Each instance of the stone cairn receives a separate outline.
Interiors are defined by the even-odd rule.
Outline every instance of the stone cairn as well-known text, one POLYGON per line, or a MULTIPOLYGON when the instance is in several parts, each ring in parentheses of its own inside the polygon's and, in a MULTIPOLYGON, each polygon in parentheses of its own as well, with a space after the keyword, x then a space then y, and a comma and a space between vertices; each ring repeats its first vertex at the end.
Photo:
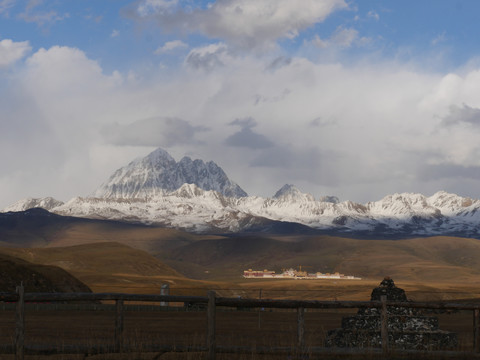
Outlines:
MULTIPOLYGON (((433 316, 425 316, 419 309, 387 306, 388 339, 389 347, 393 349, 426 350, 448 350, 455 349, 458 343, 457 334, 438 329, 438 318, 433 316)), ((343 317, 342 322, 342 328, 331 330, 327 333, 325 347, 354 348, 373 348, 382 347, 381 326, 381 308, 360 308, 355 316, 343 317)), ((377 288, 373 289, 371 296, 371 301, 381 301, 381 296, 386 295, 387 301, 398 302, 408 302, 404 289, 396 287, 392 279, 386 277, 377 288)))

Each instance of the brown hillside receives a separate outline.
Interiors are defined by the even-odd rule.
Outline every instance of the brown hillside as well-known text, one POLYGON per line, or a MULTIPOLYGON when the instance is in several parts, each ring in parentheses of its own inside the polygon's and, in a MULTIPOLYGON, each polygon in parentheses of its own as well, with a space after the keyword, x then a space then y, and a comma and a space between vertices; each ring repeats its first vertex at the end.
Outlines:
POLYGON ((246 268, 263 269, 267 268, 279 272, 282 268, 303 266, 306 271, 337 272, 375 279, 382 278, 387 275, 408 281, 429 282, 433 281, 480 282, 480 241, 475 239, 444 237, 421 238, 404 240, 361 240, 324 236, 304 237, 291 242, 273 238, 249 236, 224 239, 194 242, 167 252, 159 253, 159 257, 188 276, 199 278, 225 278, 239 277, 246 268))
POLYGON ((157 293, 162 283, 168 282, 174 279, 178 281, 185 279, 176 271, 142 250, 135 249, 119 243, 109 242, 111 243, 96 243, 66 247, 44 248, 1 248, 0 253, 6 254, 40 264, 53 265, 60 267, 68 271, 87 284, 95 291, 103 291, 122 292, 127 290, 131 292, 144 292, 146 286, 155 288, 157 293))
POLYGON ((23 283, 26 292, 91 292, 90 288, 76 278, 60 267, 35 264, 29 262, 21 259, 3 254, 0 254, 0 291, 5 292, 15 292, 17 286, 23 283))
POLYGON ((178 230, 159 227, 105 220, 99 220, 56 215, 45 210, 36 208, 24 212, 0 213, 0 245, 8 247, 61 247, 102 242, 118 242, 136 248, 151 252, 159 251, 161 249, 169 249, 195 241, 211 238, 216 240, 220 236, 204 236, 192 234, 178 230))

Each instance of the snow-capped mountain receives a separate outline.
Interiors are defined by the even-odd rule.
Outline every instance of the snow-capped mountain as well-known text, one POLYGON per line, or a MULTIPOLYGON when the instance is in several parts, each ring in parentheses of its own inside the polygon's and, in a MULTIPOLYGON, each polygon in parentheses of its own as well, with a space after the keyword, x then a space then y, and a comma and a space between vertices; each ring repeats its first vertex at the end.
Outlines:
POLYGON ((16 212, 23 211, 34 208, 42 208, 49 211, 55 208, 64 204, 62 201, 58 201, 51 197, 47 197, 43 198, 29 198, 21 200, 9 206, 2 211, 7 212, 16 212))
POLYGON ((117 170, 108 181, 93 193, 93 197, 122 199, 129 198, 143 198, 160 195, 176 190, 184 184, 194 184, 204 190, 213 190, 230 197, 244 197, 248 194, 229 179, 225 173, 213 160, 206 163, 202 160, 196 160, 186 157, 177 162, 164 150, 159 148, 143 158, 135 160, 126 166, 117 170))
POLYGON ((228 179, 224 171, 214 163, 184 158, 177 163, 166 151, 158 149, 144 158, 132 162, 127 166, 116 171, 109 180, 96 191, 92 197, 83 198, 77 197, 65 203, 59 202, 51 198, 22 200, 3 211, 20 211, 35 207, 42 207, 56 214, 83 217, 120 220, 154 224, 199 232, 224 232, 265 231, 275 222, 283 224, 300 224, 296 229, 374 238, 387 238, 415 236, 449 235, 480 238, 480 201, 440 191, 429 197, 420 194, 406 193, 389 195, 378 201, 361 204, 350 201, 339 202, 337 197, 327 196, 316 199, 310 194, 303 193, 293 185, 285 185, 270 198, 249 196, 237 185, 228 179))

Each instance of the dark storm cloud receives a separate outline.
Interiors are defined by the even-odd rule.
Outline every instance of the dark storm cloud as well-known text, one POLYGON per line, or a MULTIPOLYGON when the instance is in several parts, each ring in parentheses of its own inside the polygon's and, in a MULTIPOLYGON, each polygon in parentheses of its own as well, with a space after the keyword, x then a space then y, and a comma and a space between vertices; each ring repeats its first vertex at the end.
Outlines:
POLYGON ((476 126, 480 126, 480 109, 471 107, 465 104, 462 106, 452 105, 449 109, 450 111, 448 115, 443 118, 443 124, 448 125, 453 125, 462 123, 466 123, 471 124, 476 126))
POLYGON ((236 119, 228 124, 234 126, 240 126, 241 130, 228 137, 225 141, 225 145, 236 147, 244 147, 252 149, 264 149, 269 148, 274 146, 274 143, 265 136, 261 134, 256 133, 252 130, 258 123, 251 117, 241 119, 236 119))
POLYGON ((197 143, 199 142, 194 138, 196 133, 202 131, 207 131, 208 129, 204 127, 194 127, 186 121, 178 118, 167 117, 152 118, 139 120, 127 125, 112 124, 104 128, 102 133, 106 140, 113 145, 128 146, 170 146, 197 143))

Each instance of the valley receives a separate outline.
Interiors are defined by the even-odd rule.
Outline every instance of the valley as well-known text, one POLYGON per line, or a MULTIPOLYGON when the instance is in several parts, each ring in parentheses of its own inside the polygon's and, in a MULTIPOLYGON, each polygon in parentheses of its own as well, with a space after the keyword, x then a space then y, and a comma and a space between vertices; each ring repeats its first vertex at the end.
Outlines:
POLYGON ((111 221, 73 218, 60 216, 38 209, 30 212, 10 213, 8 227, 5 222, 0 227, 1 254, 38 264, 56 266, 69 272, 96 292, 158 293, 162 284, 169 283, 172 294, 204 295, 208 289, 214 289, 224 296, 240 296, 244 297, 361 300, 368 299, 370 291, 385 276, 390 276, 415 299, 467 299, 480 298, 480 240, 450 237, 413 238, 400 240, 370 240, 318 235, 251 234, 205 235, 193 234, 174 229, 111 221), (301 265, 306 271, 352 274, 363 280, 346 280, 324 279, 312 281, 302 281, 282 279, 243 279, 244 269, 268 269, 280 272, 284 268, 297 268, 301 265))

